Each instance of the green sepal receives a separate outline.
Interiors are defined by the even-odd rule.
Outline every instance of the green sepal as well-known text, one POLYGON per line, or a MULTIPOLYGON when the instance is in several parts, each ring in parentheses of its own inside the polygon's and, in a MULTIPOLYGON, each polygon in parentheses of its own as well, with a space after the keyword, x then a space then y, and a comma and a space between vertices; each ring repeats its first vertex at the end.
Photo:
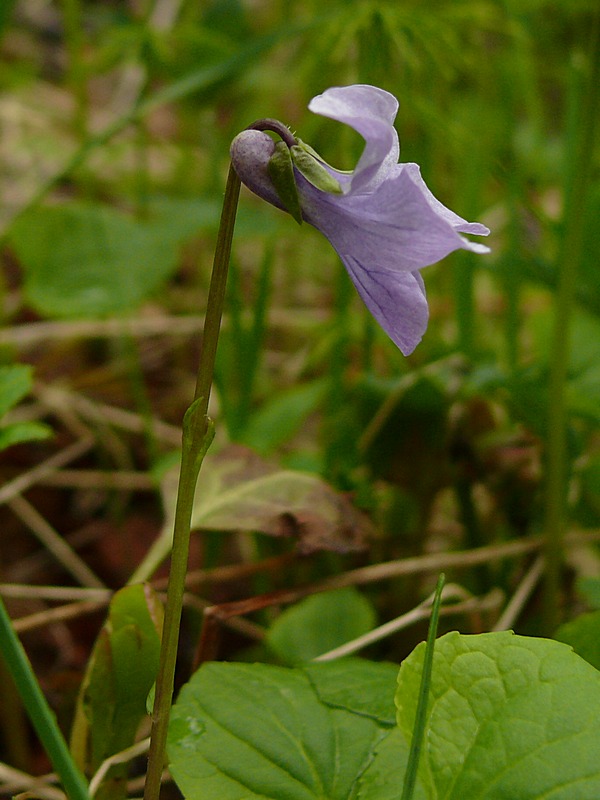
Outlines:
POLYGON ((327 170, 322 159, 309 145, 299 141, 299 145, 295 145, 290 148, 292 160, 299 172, 316 188, 327 193, 338 194, 342 194, 343 190, 340 184, 327 170))
POLYGON ((287 144, 281 141, 276 144, 274 152, 268 163, 268 172, 279 197, 285 208, 298 223, 302 224, 302 214, 299 195, 297 189, 291 155, 287 144))

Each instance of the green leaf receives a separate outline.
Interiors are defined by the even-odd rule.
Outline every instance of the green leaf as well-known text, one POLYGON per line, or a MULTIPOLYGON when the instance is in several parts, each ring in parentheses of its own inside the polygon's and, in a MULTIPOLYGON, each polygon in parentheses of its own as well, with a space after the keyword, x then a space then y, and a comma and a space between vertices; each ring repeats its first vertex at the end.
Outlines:
MULTIPOLYGON (((512 798, 526 800, 550 797, 554 800, 597 800, 600 792, 600 674, 565 645, 549 640, 517 636, 509 632, 466 636, 453 632, 439 639, 435 648, 428 723, 429 729, 418 774, 430 797, 448 800, 512 798)), ((401 666, 396 697, 399 727, 409 742, 413 724, 424 649, 420 644, 401 666)))
MULTIPOLYGON (((0 366, 0 419, 17 404, 30 391, 32 384, 32 372, 31 367, 27 365, 16 364, 8 366, 0 366)), ((0 426, 0 452, 13 445, 35 440, 42 440, 52 435, 52 428, 40 422, 32 421, 30 422, 16 422, 0 426)))
MULTIPOLYGON (((409 755, 409 747, 401 730, 397 728, 387 735, 375 748, 371 762, 360 779, 357 800, 399 800, 401 793, 409 755)), ((430 800, 433 796, 427 792, 418 779, 412 800, 430 800)))
POLYGON ((583 614, 559 627, 554 636, 556 640, 571 646, 575 652, 600 671, 600 610, 589 613, 583 614))
POLYGON ((0 429, 0 451, 1 451, 13 445, 31 441, 39 441, 47 438, 51 436, 53 432, 51 428, 43 423, 35 422, 25 422, 21 423, 14 423, 0 429))
POLYGON ((396 721, 396 710, 394 701, 398 672, 398 665, 385 662, 374 662, 359 658, 345 658, 328 662, 308 664, 303 667, 321 701, 329 705, 373 718, 382 725, 393 726, 396 721))
POLYGON ((208 663, 202 666, 182 690, 171 714, 168 745, 170 771, 187 800, 325 800, 348 800, 376 745, 385 733, 372 719, 327 706, 318 699, 307 677, 302 671, 257 664, 208 663))
POLYGON ((5 414, 27 395, 31 388, 32 384, 32 372, 31 367, 27 365, 16 364, 8 366, 0 366, 0 418, 5 414))
POLYGON ((341 185, 328 171, 321 160, 316 155, 312 148, 308 149, 302 142, 291 147, 291 155, 294 165, 303 176, 316 188, 327 193, 338 194, 342 194, 343 192, 341 185))
POLYGON ((252 66, 269 50, 281 42, 309 30, 318 24, 318 19, 307 21, 289 23, 263 36, 252 38, 245 48, 235 47, 233 55, 228 55, 216 62, 197 68, 170 84, 160 89, 138 105, 133 118, 141 118, 153 109, 179 100, 199 92, 204 93, 213 89, 223 82, 232 80, 241 75, 245 75, 252 66))
MULTIPOLYGON (((110 605, 108 618, 96 641, 80 691, 71 739, 71 749, 79 767, 89 775, 93 774, 105 759, 133 744, 136 732, 142 719, 146 714, 146 699, 157 675, 162 625, 162 607, 156 594, 148 586, 134 585, 125 588, 116 593, 110 605)), ((112 800, 125 796, 123 782, 126 775, 126 767, 114 767, 110 771, 107 779, 97 797, 112 800)))
POLYGON ((348 499, 334 490, 316 475, 280 469, 267 463, 250 450, 241 446, 231 446, 216 454, 209 454, 204 461, 198 482, 192 518, 192 528, 229 531, 241 530, 262 532, 274 536, 291 536, 297 538, 299 549, 304 552, 326 549, 341 552, 347 552, 362 549, 371 530, 369 521, 351 505, 348 499))
POLYGON ((289 148, 284 142, 280 141, 276 145, 268 164, 268 172, 282 204, 299 225, 303 223, 302 212, 289 148))
POLYGON ((307 662, 318 656, 370 631, 376 624, 375 612, 370 602, 352 586, 338 590, 319 594, 308 597, 282 612, 267 632, 266 643, 271 649, 284 663, 292 665, 307 662))
POLYGON ((36 208, 19 220, 10 232, 11 243, 23 267, 27 300, 42 314, 53 317, 77 318, 130 312, 164 283, 177 266, 178 245, 199 228, 189 215, 157 216, 149 221, 139 221, 102 205, 69 203, 68 205, 36 208))

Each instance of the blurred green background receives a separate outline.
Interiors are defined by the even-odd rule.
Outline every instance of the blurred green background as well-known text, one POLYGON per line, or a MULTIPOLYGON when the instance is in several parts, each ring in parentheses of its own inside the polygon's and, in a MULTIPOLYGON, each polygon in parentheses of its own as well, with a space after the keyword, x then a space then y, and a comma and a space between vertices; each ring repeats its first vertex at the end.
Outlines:
MULTIPOLYGON (((2 233, 3 361, 31 363, 39 381, 67 384, 75 391, 178 423, 192 395, 197 344, 174 332, 172 345, 151 349, 152 338, 110 338, 107 319, 166 320, 162 336, 170 337, 169 320, 203 315, 231 139, 246 125, 264 116, 279 118, 338 168, 352 169, 363 143, 351 130, 307 112, 308 100, 333 84, 373 83, 398 96, 401 161, 416 161, 435 196, 463 217, 489 225, 492 254, 482 257, 460 252, 423 271, 432 312, 428 332, 413 355, 405 360, 370 319, 328 243, 317 233, 242 191, 213 409, 222 433, 283 464, 320 473, 372 517, 379 532, 371 560, 493 543, 532 533, 598 528, 600 511, 600 233, 600 180, 597 142, 588 136, 598 112, 591 75, 596 0, 333 0, 327 3, 248 0, 121 2, 5 0, 0 15, 0 222, 2 233), (81 343, 81 320, 98 322, 81 343)), ((509 587, 516 576, 496 568, 473 575, 471 588, 509 587)), ((130 457, 141 468, 150 470, 162 454, 151 436, 130 457)), ((589 551, 582 577, 600 574, 597 552, 589 551)))

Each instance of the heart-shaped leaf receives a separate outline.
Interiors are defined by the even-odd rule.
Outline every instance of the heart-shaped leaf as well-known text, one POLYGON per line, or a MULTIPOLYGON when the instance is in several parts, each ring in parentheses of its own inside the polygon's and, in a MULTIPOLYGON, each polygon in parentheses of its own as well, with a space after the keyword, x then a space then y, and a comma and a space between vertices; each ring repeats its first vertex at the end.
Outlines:
POLYGON ((374 662, 359 658, 345 658, 329 662, 308 664, 303 668, 310 679, 320 699, 329 705, 371 717, 383 725, 394 726, 396 721, 396 708, 393 700, 397 683, 398 665, 387 662, 374 662))
POLYGON ((168 749, 171 772, 187 800, 264 800, 268 798, 283 800, 347 800, 351 797, 358 778, 368 763, 372 750, 386 732, 372 718, 329 707, 320 701, 307 676, 299 669, 288 669, 265 665, 208 663, 203 665, 181 692, 171 714, 168 749))
POLYGON ((37 207, 19 220, 11 230, 10 241, 21 263, 25 276, 25 290, 28 301, 39 311, 46 316, 76 318, 129 312, 160 287, 177 266, 178 245, 202 225, 189 214, 158 215, 147 221, 140 221, 102 205, 70 203, 66 205, 37 207))
POLYGON ((282 662, 292 665, 308 662, 320 655, 364 634, 375 627, 376 621, 375 611, 369 601, 352 586, 340 590, 318 594, 308 597, 282 612, 267 632, 266 643, 282 662))
MULTIPOLYGON (((600 673, 563 644, 550 640, 519 636, 506 632, 467 636, 452 632, 439 639, 435 647, 426 742, 418 773, 431 798, 449 800, 495 800, 500 798, 530 800, 550 797, 554 800, 597 800, 600 794, 600 673)), ((419 645, 401 666, 396 697, 399 728, 410 742, 425 645, 419 645)))

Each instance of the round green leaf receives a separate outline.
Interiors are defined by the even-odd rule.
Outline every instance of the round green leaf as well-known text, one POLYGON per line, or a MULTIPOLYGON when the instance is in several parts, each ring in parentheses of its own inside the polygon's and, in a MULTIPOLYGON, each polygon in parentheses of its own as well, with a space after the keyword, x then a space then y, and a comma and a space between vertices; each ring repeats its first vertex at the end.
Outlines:
POLYGON ((382 725, 395 726, 395 712, 394 697, 398 671, 398 665, 387 662, 375 662, 360 658, 344 658, 326 662, 314 662, 303 667, 322 702, 335 707, 341 708, 376 719, 382 725))
MULTIPOLYGON (((428 718, 428 731, 419 771, 421 780, 429 789, 430 797, 448 800, 539 800, 597 800, 600 796, 600 674, 568 647, 555 641, 518 636, 508 632, 466 636, 453 632, 436 641, 428 718)), ((396 697, 399 726, 409 742, 413 726, 424 648, 421 644, 401 666, 396 697)))
POLYGON ((343 589, 319 594, 306 598, 281 613, 267 633, 266 643, 282 661, 289 664, 305 663, 320 655, 346 643, 366 633, 376 626, 376 617, 371 603, 353 587, 348 587, 343 589))
POLYGON ((170 771, 187 800, 326 800, 349 800, 375 746, 386 732, 374 720, 345 710, 332 708, 320 701, 303 671, 260 664, 209 663, 202 666, 182 690, 171 714, 168 745, 170 771))
POLYGON ((103 205, 70 203, 66 205, 36 208, 17 222, 10 234, 11 243, 22 265, 25 277, 25 290, 28 302, 43 314, 51 317, 78 318, 130 312, 165 282, 177 266, 178 244, 199 228, 189 217, 177 215, 158 216, 150 221, 139 221, 103 205))
MULTIPOLYGON (((409 747, 401 730, 395 728, 377 745, 371 762, 360 779, 359 784, 358 800, 400 800, 409 754, 409 747)), ((432 795, 427 792, 418 780, 411 800, 431 800, 432 795)))

